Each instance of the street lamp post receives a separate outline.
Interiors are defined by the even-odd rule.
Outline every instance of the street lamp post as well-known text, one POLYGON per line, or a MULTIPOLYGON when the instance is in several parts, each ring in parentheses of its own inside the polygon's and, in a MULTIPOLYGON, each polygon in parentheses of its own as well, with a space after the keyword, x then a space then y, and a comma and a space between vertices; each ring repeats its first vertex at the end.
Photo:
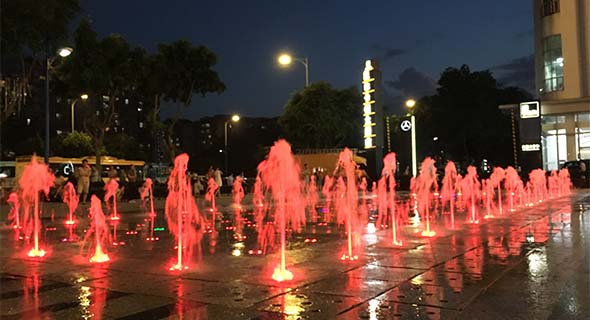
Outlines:
POLYGON ((416 101, 412 99, 408 99, 405 103, 406 107, 410 108, 412 110, 411 115, 411 145, 412 151, 411 149, 412 157, 412 174, 415 178, 417 175, 417 165, 416 142, 416 125, 415 116, 413 110, 416 104, 416 101))
POLYGON ((306 57, 302 58, 296 57, 292 57, 291 55, 287 54, 281 54, 278 58, 278 60, 279 64, 283 66, 287 66, 291 64, 293 60, 295 60, 303 64, 305 68, 305 87, 309 87, 309 67, 308 58, 306 57))
MULTIPOLYGON (((225 166, 225 174, 228 175, 228 126, 230 123, 230 121, 226 121, 224 124, 224 146, 225 166)), ((231 122, 237 122, 240 120, 240 116, 236 114, 235 114, 230 118, 231 122)))
MULTIPOLYGON (((75 130, 75 111, 74 107, 78 100, 78 98, 76 98, 72 101, 71 106, 71 132, 73 133, 75 130)), ((88 95, 86 94, 83 94, 79 96, 82 101, 86 101, 88 99, 88 95)))
MULTIPOLYGON (((49 89, 50 75, 49 70, 50 72, 51 65, 55 57, 49 57, 49 48, 46 52, 45 63, 45 111, 46 115, 45 140, 45 164, 49 165, 50 143, 50 117, 51 119, 50 108, 49 89)), ((57 52, 58 56, 64 58, 70 55, 73 51, 73 49, 69 47, 62 47, 57 52)))

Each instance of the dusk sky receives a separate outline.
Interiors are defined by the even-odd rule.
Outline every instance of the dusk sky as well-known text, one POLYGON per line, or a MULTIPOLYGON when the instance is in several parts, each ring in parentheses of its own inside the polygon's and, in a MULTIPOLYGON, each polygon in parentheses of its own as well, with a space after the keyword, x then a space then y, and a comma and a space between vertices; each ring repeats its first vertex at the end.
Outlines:
POLYGON ((185 117, 192 119, 215 114, 237 112, 245 116, 279 116, 292 93, 304 86, 304 67, 297 63, 286 69, 277 66, 276 58, 280 52, 287 51, 294 55, 309 58, 311 82, 326 81, 338 88, 353 86, 359 88, 364 59, 375 58, 380 60, 385 84, 391 101, 433 93, 435 84, 441 72, 447 67, 468 64, 472 70, 491 69, 497 79, 506 84, 525 86, 528 90, 532 89, 533 68, 533 29, 531 1, 498 0, 428 1, 228 1, 203 1, 155 0, 133 1, 108 0, 98 1, 82 0, 83 15, 89 16, 95 29, 103 36, 112 33, 122 34, 132 43, 153 52, 159 43, 184 39, 207 46, 218 55, 219 63, 215 68, 228 88, 224 93, 195 99, 185 117))

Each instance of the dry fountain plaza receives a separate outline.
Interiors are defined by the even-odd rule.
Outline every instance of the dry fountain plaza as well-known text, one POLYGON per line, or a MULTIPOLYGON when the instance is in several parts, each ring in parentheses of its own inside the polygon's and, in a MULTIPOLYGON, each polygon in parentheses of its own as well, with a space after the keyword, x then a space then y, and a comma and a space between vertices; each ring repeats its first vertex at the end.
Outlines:
MULTIPOLYGON (((588 189, 576 189, 567 194, 532 202, 530 197, 526 206, 510 209, 506 197, 503 201, 504 209, 495 208, 495 216, 485 219, 486 206, 458 205, 453 221, 435 196, 432 204, 429 221, 413 218, 412 195, 399 191, 396 196, 397 210, 406 209, 395 232, 398 242, 394 246, 392 228, 376 228, 376 212, 379 207, 374 193, 361 193, 358 201, 355 188, 352 206, 367 213, 360 232, 345 232, 346 228, 325 221, 333 209, 322 196, 315 204, 319 216, 309 214, 302 230, 286 229, 285 267, 293 279, 274 280, 281 257, 276 247, 262 246, 257 235, 255 212, 264 207, 247 194, 238 208, 229 195, 216 198, 217 212, 201 196, 195 201, 203 218, 199 225, 215 220, 214 227, 200 227, 197 232, 185 223, 184 241, 193 241, 190 261, 185 259, 178 270, 171 269, 181 251, 169 229, 175 224, 164 217, 164 199, 154 200, 155 217, 138 201, 117 203, 117 219, 107 219, 96 211, 97 198, 89 216, 89 204, 79 204, 75 212, 75 223, 68 224, 68 209, 64 203, 40 202, 39 250, 44 250, 42 257, 29 257, 33 239, 26 239, 24 230, 7 225, 1 227, 0 282, 0 319, 586 319, 590 318, 590 276, 589 272, 590 200, 588 189), (102 216, 105 234, 104 253, 90 250, 99 229, 94 227, 102 216)), ((3 204, 0 211, 3 222, 8 218, 10 206, 3 204)), ((274 227, 266 222, 271 227, 267 244, 276 242, 274 227)), ((180 203, 190 203, 184 197, 180 203)))

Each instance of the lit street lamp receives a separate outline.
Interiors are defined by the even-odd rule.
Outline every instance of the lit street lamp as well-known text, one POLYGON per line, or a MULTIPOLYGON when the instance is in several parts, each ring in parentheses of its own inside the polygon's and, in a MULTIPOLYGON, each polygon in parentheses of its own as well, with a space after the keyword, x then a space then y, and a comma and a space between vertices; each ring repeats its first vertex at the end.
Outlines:
MULTIPOLYGON (((50 142, 50 122, 51 112, 50 114, 49 89, 50 75, 49 73, 52 63, 55 57, 49 57, 49 50, 47 50, 46 53, 45 65, 46 69, 45 80, 45 111, 46 115, 45 146, 45 163, 49 166, 50 142)), ((70 47, 64 47, 57 50, 57 55, 62 58, 68 57, 74 50, 70 47)))
POLYGON ((412 151, 411 149, 412 157, 412 174, 415 178, 417 175, 417 168, 416 141, 416 124, 415 117, 413 109, 416 105, 416 101, 412 99, 408 99, 405 103, 406 107, 410 108, 411 112, 411 145, 412 151))
MULTIPOLYGON (((230 122, 229 120, 224 123, 224 146, 225 166, 225 174, 228 175, 228 126, 230 122)), ((238 122, 240 120, 240 116, 236 114, 233 114, 231 118, 231 122, 238 122)))
MULTIPOLYGON (((78 98, 76 98, 72 101, 71 106, 71 132, 73 133, 75 129, 75 125, 74 127, 75 121, 75 108, 74 110, 75 105, 78 101, 78 98)), ((88 94, 82 94, 81 93, 80 98, 82 101, 86 101, 88 98, 88 94)))
POLYGON ((285 66, 285 67, 290 65, 291 64, 293 60, 295 60, 303 64, 305 68, 305 86, 308 87, 309 85, 309 70, 308 59, 307 57, 303 58, 293 57, 291 55, 284 53, 279 56, 277 60, 280 65, 285 66))

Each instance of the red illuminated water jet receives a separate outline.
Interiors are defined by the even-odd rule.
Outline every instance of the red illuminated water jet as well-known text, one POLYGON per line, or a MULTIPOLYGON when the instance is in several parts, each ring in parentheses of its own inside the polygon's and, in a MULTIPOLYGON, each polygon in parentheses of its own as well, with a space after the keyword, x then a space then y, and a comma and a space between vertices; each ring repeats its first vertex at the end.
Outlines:
POLYGON ((500 167, 495 167, 491 176, 490 175, 491 187, 490 187, 493 191, 493 189, 497 188, 497 193, 498 193, 497 197, 498 211, 501 216, 503 213, 502 197, 502 193, 501 189, 502 183, 505 179, 505 170, 500 167))
POLYGON ((63 202, 67 205, 68 209, 68 219, 65 223, 68 225, 72 225, 75 223, 73 215, 79 203, 79 199, 76 193, 76 190, 71 182, 67 182, 63 189, 63 202))
POLYGON ((16 192, 11 192, 8 197, 9 198, 5 201, 10 205, 10 209, 9 213, 8 218, 11 222, 11 227, 14 229, 19 229, 21 228, 20 217, 20 203, 18 195, 16 192))
POLYGON ((241 202, 244 196, 244 191, 242 186, 243 180, 242 176, 237 176, 234 182, 232 187, 232 191, 234 206, 234 218, 235 222, 236 230, 234 237, 239 241, 245 240, 245 236, 243 234, 243 223, 241 213, 242 209, 241 202))
POLYGON ((160 239, 158 237, 154 237, 154 233, 156 213, 154 209, 153 196, 153 183, 152 179, 148 177, 145 181, 142 190, 140 194, 140 199, 144 202, 149 195, 149 200, 150 206, 149 210, 148 217, 150 221, 150 235, 145 239, 148 241, 155 241, 160 239))
POLYGON ((331 206, 333 195, 332 189, 333 185, 333 178, 332 178, 328 175, 327 174, 324 178, 324 182, 322 188, 322 194, 324 195, 325 201, 324 212, 324 216, 323 218, 325 223, 327 223, 331 222, 332 217, 331 216, 331 206))
POLYGON ((360 221, 358 206, 358 189, 356 185, 356 177, 355 173, 356 167, 354 160, 352 151, 346 147, 339 155, 338 162, 333 176, 338 176, 337 189, 337 197, 336 204, 338 224, 345 225, 347 236, 347 252, 341 256, 341 260, 357 260, 358 256, 356 252, 356 248, 360 241, 360 234, 363 227, 367 224, 360 221))
POLYGON ((512 166, 508 166, 505 171, 505 184, 504 184, 506 192, 509 198, 509 211, 515 211, 515 198, 519 193, 519 189, 521 189, 523 184, 521 179, 516 170, 512 166))
POLYGON ((91 205, 89 210, 90 226, 84 238, 84 245, 94 234, 94 241, 88 245, 89 252, 93 252, 89 260, 92 263, 102 263, 111 260, 106 250, 106 246, 110 239, 109 228, 104 215, 100 199, 94 195, 91 198, 91 205))
POLYGON ((422 163, 420 168, 420 172, 416 180, 416 193, 418 205, 418 211, 422 213, 423 217, 425 218, 426 228, 422 233, 422 236, 428 237, 432 237, 436 235, 436 231, 431 230, 430 219, 430 199, 431 193, 436 187, 436 169, 434 165, 435 161, 428 156, 422 163))
POLYGON ((112 198, 112 213, 110 219, 113 220, 119 220, 120 218, 118 214, 117 207, 117 193, 119 186, 118 182, 115 179, 111 178, 105 186, 104 188, 105 192, 104 200, 107 205, 107 208, 109 208, 109 199, 112 198))
POLYGON ((455 229, 455 200, 454 198, 457 191, 459 177, 458 177, 455 164, 450 160, 445 167, 445 174, 442 181, 442 186, 441 193, 443 205, 448 202, 449 203, 449 207, 451 223, 451 229, 455 229))
POLYGON ((258 167, 258 171, 266 189, 270 192, 274 201, 274 224, 264 224, 271 227, 279 228, 280 238, 280 264, 274 268, 272 279, 279 281, 293 280, 293 274, 286 267, 286 228, 289 227, 298 232, 305 223, 305 204, 302 198, 301 191, 300 170, 291 151, 290 145, 284 140, 278 140, 271 148, 266 160, 262 161, 258 167))
MULTIPOLYGON (((395 186, 396 188, 395 176, 397 165, 396 157, 395 153, 391 152, 385 156, 383 160, 384 166, 382 172, 382 176, 379 182, 379 185, 387 185, 387 189, 378 200, 379 200, 379 210, 389 211, 389 215, 391 220, 392 240, 392 245, 397 246, 402 246, 402 241, 398 238, 397 223, 398 225, 395 195, 395 186)), ((381 216, 381 212, 379 212, 379 216, 381 216)))
POLYGON ((476 210, 476 201, 481 197, 480 187, 481 185, 478 179, 476 168, 473 166, 469 166, 467 169, 467 173, 461 182, 461 188, 462 194, 466 202, 469 203, 468 211, 469 213, 469 223, 479 223, 476 210))
POLYGON ((318 191, 316 182, 316 178, 315 174, 310 176, 310 181, 307 187, 307 201, 308 211, 310 214, 310 219, 313 223, 317 222, 318 218, 318 213, 316 209, 316 207, 318 200, 319 196, 318 195, 318 191))
POLYGON ((200 224, 202 220, 192 194, 192 189, 190 181, 186 174, 189 157, 186 152, 176 157, 173 169, 168 180, 168 194, 165 205, 165 212, 166 218, 170 232, 175 236, 176 244, 176 250, 177 262, 169 268, 171 270, 179 271, 188 269, 189 264, 194 248, 198 241, 196 230, 194 224, 200 224))
POLYGON ((56 177, 50 171, 46 164, 39 163, 36 156, 33 156, 30 163, 26 165, 19 181, 19 193, 23 203, 24 213, 23 217, 24 228, 26 237, 30 237, 31 231, 33 234, 34 247, 26 254, 30 257, 42 257, 47 253, 39 247, 39 233, 40 229, 39 208, 39 203, 40 191, 47 197, 56 177), (31 205, 33 209, 31 214, 31 205), (33 220, 31 225, 31 219, 33 220))

